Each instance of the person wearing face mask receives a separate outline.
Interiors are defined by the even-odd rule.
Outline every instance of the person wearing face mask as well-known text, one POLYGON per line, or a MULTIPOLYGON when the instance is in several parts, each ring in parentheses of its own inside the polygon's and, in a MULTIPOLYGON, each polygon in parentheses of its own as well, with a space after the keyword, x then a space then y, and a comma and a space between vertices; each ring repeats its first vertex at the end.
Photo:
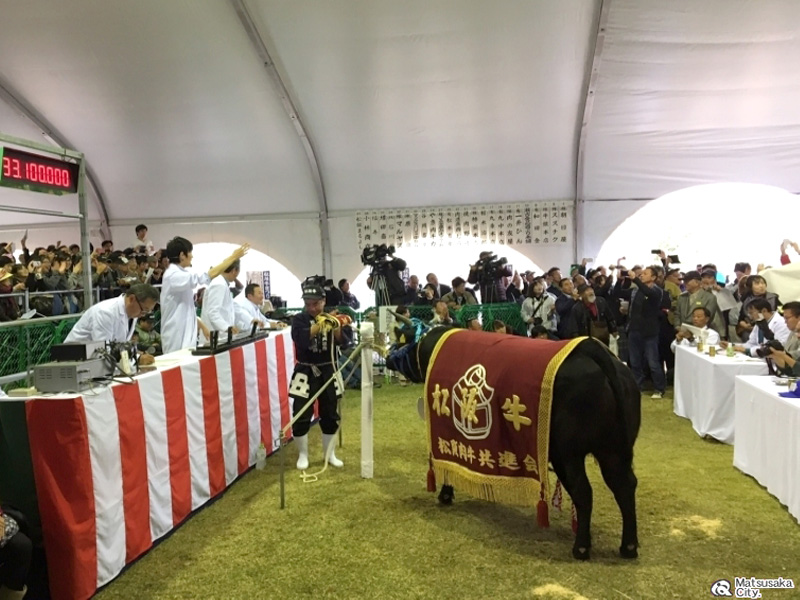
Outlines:
MULTIPOLYGON (((783 317, 774 311, 768 300, 762 297, 756 299, 749 303, 748 310, 748 316, 754 325, 747 341, 742 345, 733 345, 734 350, 752 357, 757 357, 756 351, 767 341, 776 340, 785 346, 791 333, 783 317)), ((719 343, 723 348, 727 348, 726 342, 719 343)))
POLYGON ((616 325, 608 305, 604 299, 596 297, 595 291, 589 285, 583 284, 576 289, 581 300, 577 301, 571 310, 567 332, 569 337, 587 336, 595 338, 608 346, 612 335, 618 337, 616 325))
POLYGON ((549 333, 554 335, 557 327, 556 316, 555 298, 545 290, 545 282, 543 278, 537 276, 529 286, 529 292, 521 307, 521 316, 523 320, 527 325, 528 335, 532 337, 533 329, 538 326, 544 327, 549 333))

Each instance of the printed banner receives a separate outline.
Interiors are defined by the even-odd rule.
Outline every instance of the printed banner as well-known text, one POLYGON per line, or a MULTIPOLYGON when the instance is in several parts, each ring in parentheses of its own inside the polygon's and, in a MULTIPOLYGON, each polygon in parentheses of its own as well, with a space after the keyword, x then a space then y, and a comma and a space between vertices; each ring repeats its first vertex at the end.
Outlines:
POLYGON ((359 248, 374 244, 383 244, 408 247, 438 247, 478 245, 489 243, 505 245, 561 245, 570 244, 572 240, 572 203, 567 201, 521 203, 382 210, 356 211, 356 222, 359 248))
POLYGON ((252 283, 260 285, 264 293, 264 298, 269 299, 271 295, 271 290, 270 271, 248 271, 246 274, 246 284, 252 283))
POLYGON ((514 504, 533 505, 549 496, 548 469, 548 453, 551 407, 554 381, 559 365, 583 338, 558 342, 463 330, 454 330, 444 335, 433 352, 426 382, 426 419, 429 431, 429 450, 437 482, 452 485, 480 498, 514 504))

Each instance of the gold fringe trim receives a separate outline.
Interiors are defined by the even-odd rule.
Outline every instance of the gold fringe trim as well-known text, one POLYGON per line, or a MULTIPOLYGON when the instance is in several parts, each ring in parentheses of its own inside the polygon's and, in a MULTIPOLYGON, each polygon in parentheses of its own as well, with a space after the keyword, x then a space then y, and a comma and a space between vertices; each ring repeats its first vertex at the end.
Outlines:
MULTIPOLYGON (((476 498, 494 502, 523 506, 536 506, 543 498, 548 505, 551 495, 549 477, 549 446, 551 411, 555 378, 560 366, 580 342, 588 338, 584 336, 570 340, 549 362, 543 375, 539 404, 537 439, 537 455, 539 473, 545 476, 541 483, 531 477, 514 477, 487 475, 474 472, 461 465, 438 459, 432 459, 437 485, 449 485, 476 498)), ((450 336, 463 330, 454 329, 447 332, 438 341, 429 361, 424 391, 426 424, 428 429, 428 455, 432 456, 430 401, 428 397, 428 386, 429 376, 438 354, 445 342, 450 336)))
MULTIPOLYGON (((550 360, 543 374, 540 393, 537 438, 537 456, 539 473, 547 473, 549 465, 549 444, 552 402, 554 389, 554 382, 557 372, 561 365, 578 344, 587 339, 586 335, 571 340, 550 360)), ((547 499, 551 496, 548 478, 544 477, 544 488, 542 496, 547 499)))
MULTIPOLYGON (((428 454, 432 456, 432 421, 430 413, 431 407, 431 399, 428 394, 430 375, 437 356, 445 341, 455 334, 464 332, 467 330, 457 329, 451 329, 443 334, 437 343, 429 359, 426 374, 423 393, 425 409, 425 418, 428 432, 427 436, 428 448, 428 454)), ((418 346, 417 352, 420 350, 418 346)))
POLYGON ((473 497, 484 500, 506 504, 536 507, 541 497, 541 487, 539 481, 529 477, 511 477, 487 475, 474 472, 460 465, 441 460, 433 459, 433 466, 437 485, 452 485, 456 491, 462 491, 473 497))

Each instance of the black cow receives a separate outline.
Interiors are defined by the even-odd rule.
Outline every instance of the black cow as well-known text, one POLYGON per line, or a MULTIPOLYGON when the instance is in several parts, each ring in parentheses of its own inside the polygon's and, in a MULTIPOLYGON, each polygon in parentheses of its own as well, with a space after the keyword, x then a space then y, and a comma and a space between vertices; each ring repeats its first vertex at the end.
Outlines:
MULTIPOLYGON (((637 480, 632 468, 633 448, 640 426, 641 416, 641 396, 631 371, 596 340, 588 338, 579 344, 563 362, 556 376, 552 403, 549 457, 555 472, 573 501, 577 517, 577 531, 572 553, 576 559, 589 560, 591 543, 590 527, 593 497, 590 483, 585 470, 585 459, 588 454, 594 455, 600 467, 604 480, 613 493, 622 514, 623 525, 620 555, 624 558, 636 558, 638 545, 635 499, 637 480)), ((448 327, 436 327, 425 333, 416 346, 397 349, 387 358, 387 367, 399 371, 414 382, 423 382, 429 359, 436 344, 448 327)), ((444 504, 450 504, 454 496, 452 486, 443 486, 438 499, 444 504)), ((440 354, 438 360, 447 360, 446 354, 440 354)), ((462 347, 459 352, 469 351, 462 347)))

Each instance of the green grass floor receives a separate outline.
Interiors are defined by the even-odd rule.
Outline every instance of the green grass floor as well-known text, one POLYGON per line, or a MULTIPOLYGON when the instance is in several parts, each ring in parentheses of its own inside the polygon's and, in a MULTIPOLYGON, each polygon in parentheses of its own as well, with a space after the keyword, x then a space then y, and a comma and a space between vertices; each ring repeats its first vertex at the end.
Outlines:
MULTIPOLYGON (((504 506, 471 499, 456 491, 456 504, 443 508, 426 489, 426 449, 424 424, 415 411, 421 386, 385 385, 375 392, 375 474, 371 481, 360 478, 360 394, 349 390, 343 402, 344 445, 336 454, 346 462, 343 470, 328 469, 316 483, 303 483, 295 470, 287 472, 287 509, 279 509, 279 458, 269 457, 265 471, 250 471, 212 505, 203 510, 100 593, 99 600, 153 598, 284 598, 388 599, 401 598, 472 599, 492 598, 623 599, 708 598, 713 581, 736 576, 789 577, 800 585, 800 526, 772 495, 732 466, 733 447, 700 439, 687 421, 673 415, 671 394, 659 401, 643 397, 643 426, 635 449, 640 559, 625 562, 616 555, 622 526, 619 512, 592 459, 587 461, 594 497, 592 560, 584 564, 571 559, 572 535, 567 501, 563 513, 551 512, 551 528, 538 529, 534 509, 504 506)), ((321 465, 320 432, 315 427, 311 434, 312 470, 321 465)), ((777 600, 800 596, 789 590, 764 591, 777 600)), ((297 452, 291 444, 287 451, 287 463, 293 466, 297 452)))

